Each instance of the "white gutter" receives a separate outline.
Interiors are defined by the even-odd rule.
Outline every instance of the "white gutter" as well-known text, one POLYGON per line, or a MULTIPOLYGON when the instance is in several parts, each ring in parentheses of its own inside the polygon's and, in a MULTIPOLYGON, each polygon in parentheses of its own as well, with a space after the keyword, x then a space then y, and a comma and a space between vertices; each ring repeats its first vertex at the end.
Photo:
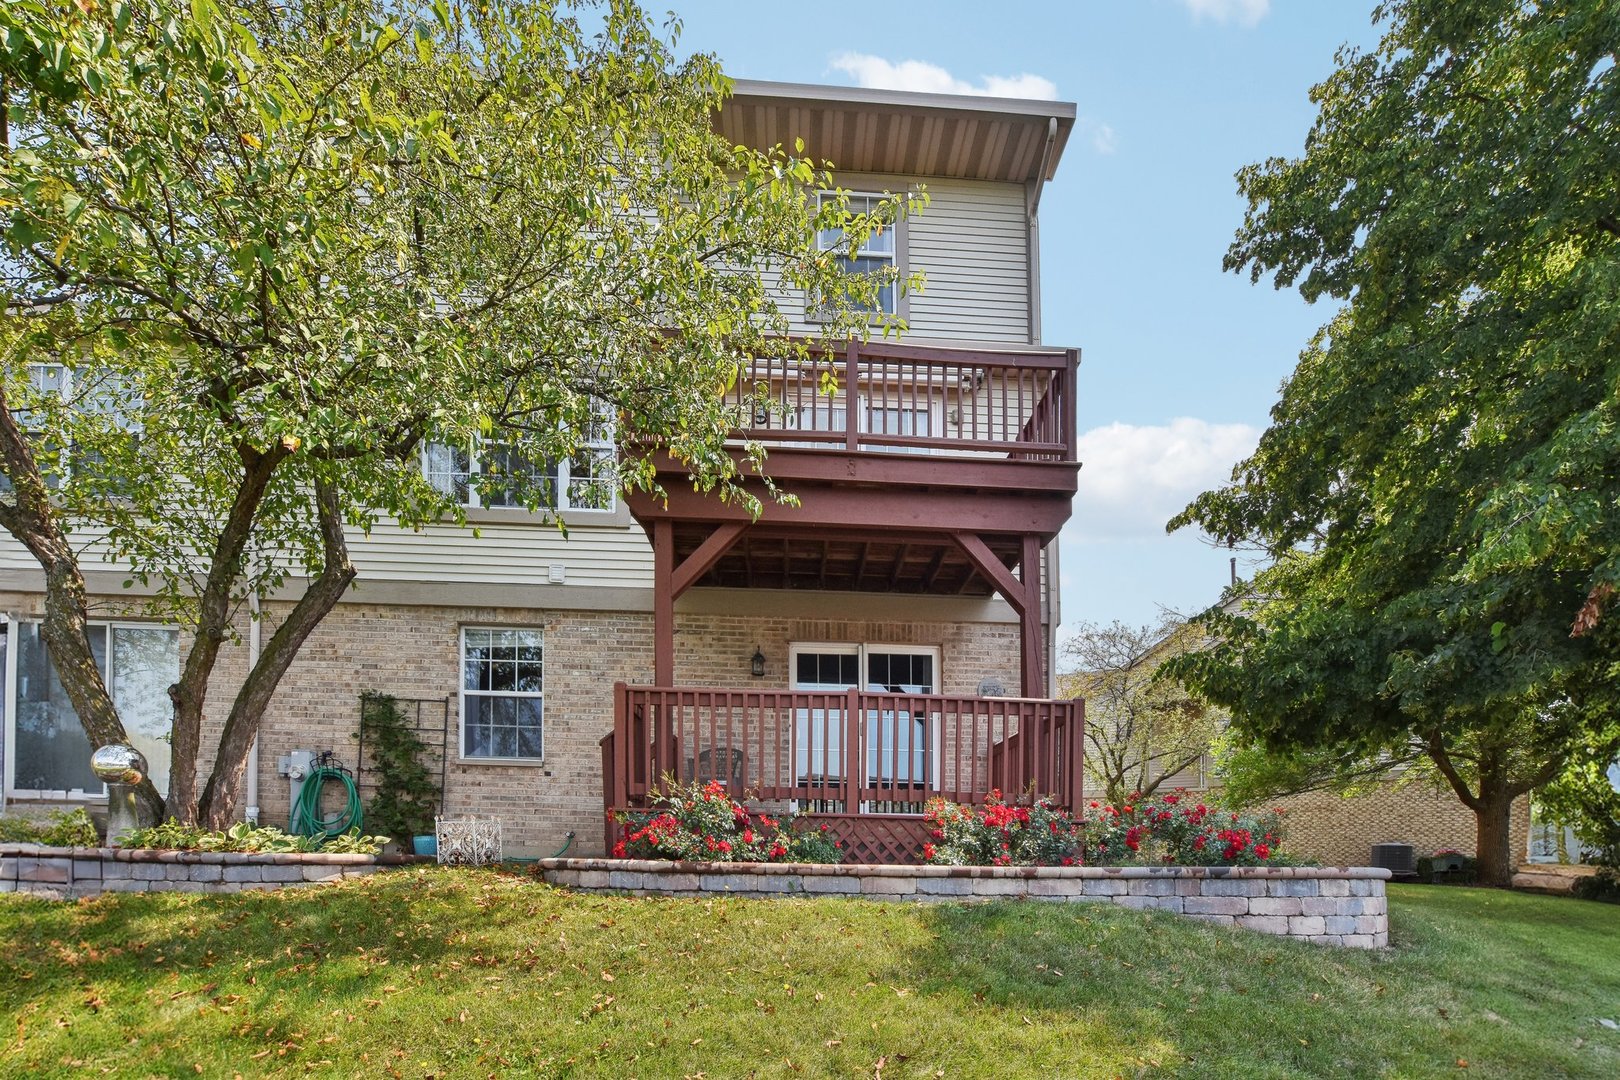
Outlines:
MULTIPOLYGON (((250 747, 247 764, 247 771, 245 819, 254 826, 258 825, 260 816, 259 797, 259 739, 256 735, 250 747)), ((248 638, 248 671, 252 671, 258 661, 261 649, 261 623, 260 598, 256 588, 249 596, 250 624, 248 638)))

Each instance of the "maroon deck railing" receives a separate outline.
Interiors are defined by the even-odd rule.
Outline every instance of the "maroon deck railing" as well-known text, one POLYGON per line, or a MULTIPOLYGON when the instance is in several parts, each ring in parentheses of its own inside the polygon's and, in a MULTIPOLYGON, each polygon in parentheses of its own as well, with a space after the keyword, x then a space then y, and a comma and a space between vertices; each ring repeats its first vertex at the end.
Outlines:
POLYGON ((990 455, 1065 462, 1076 461, 1074 383, 1078 355, 1072 351, 999 352, 853 341, 839 355, 823 354, 812 362, 763 357, 750 362, 727 400, 752 416, 752 422, 738 436, 776 445, 939 454, 990 455), (762 397, 770 404, 755 407, 762 397))
POLYGON ((1083 702, 846 691, 833 692, 632 686, 614 686, 614 730, 602 740, 605 810, 642 805, 667 776, 686 783, 719 780, 739 797, 766 803, 792 803, 801 811, 845 816, 917 814, 930 797, 977 804, 994 788, 1012 795, 1032 789, 1072 807, 1080 800, 1084 711, 1083 702))

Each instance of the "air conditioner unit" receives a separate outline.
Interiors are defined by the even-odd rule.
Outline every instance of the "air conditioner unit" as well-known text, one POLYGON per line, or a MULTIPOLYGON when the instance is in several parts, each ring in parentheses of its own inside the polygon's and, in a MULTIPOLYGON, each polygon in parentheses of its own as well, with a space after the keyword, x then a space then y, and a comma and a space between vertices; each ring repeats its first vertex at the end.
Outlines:
POLYGON ((1371 845, 1371 866, 1390 870, 1393 876, 1416 876, 1416 857, 1414 844, 1400 842, 1386 842, 1371 845))

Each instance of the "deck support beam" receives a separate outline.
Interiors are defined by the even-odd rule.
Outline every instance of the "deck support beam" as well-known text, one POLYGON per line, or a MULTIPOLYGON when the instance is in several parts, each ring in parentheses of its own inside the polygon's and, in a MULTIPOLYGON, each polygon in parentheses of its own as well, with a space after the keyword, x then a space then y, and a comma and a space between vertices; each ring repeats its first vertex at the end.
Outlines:
POLYGON ((1021 537, 1020 576, 1015 577, 978 535, 959 531, 951 536, 976 569, 1020 616, 1020 667, 1021 697, 1038 697, 1044 694, 1042 659, 1044 652, 1041 603, 1040 570, 1041 536, 1027 533, 1021 537))
POLYGON ((654 682, 658 687, 674 686, 674 575, 675 571, 673 521, 656 519, 653 523, 654 584, 654 682))

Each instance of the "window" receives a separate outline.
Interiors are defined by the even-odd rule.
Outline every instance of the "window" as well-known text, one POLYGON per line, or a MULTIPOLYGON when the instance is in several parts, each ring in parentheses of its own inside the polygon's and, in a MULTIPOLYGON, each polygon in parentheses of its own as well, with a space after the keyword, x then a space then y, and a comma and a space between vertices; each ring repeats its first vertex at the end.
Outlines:
POLYGON ((604 415, 590 428, 578 454, 557 462, 537 462, 528 458, 511 441, 495 437, 464 447, 431 442, 424 445, 422 456, 423 475, 429 484, 464 507, 524 510, 528 501, 557 510, 614 510, 617 484, 612 417, 604 415))
MULTIPOLYGON (((74 371, 59 363, 36 363, 26 365, 32 390, 39 397, 54 395, 66 401, 81 418, 97 417, 107 426, 107 432, 118 431, 121 438, 138 439, 141 431, 138 415, 140 399, 120 375, 104 371, 74 371)), ((72 466, 83 477, 94 477, 105 455, 94 445, 73 444, 66 453, 48 441, 44 418, 34 416, 30 410, 20 409, 17 413, 18 422, 30 441, 47 488, 58 489, 72 466)), ((0 492, 13 490, 10 478, 0 473, 0 492)))
POLYGON ((543 756, 543 654, 541 630, 467 628, 462 631, 461 757, 486 760, 540 760, 543 756))
MULTIPOLYGON (((898 267, 897 225, 889 225, 860 245, 858 256, 851 257, 846 250, 839 258, 845 272, 852 274, 869 274, 885 272, 898 267)), ((865 309, 876 314, 897 315, 897 282, 890 281, 880 287, 875 305, 865 309)), ((871 214, 884 200, 884 196, 873 194, 849 195, 847 205, 850 215, 871 214)), ((844 248, 846 242, 844 230, 835 228, 820 230, 818 244, 820 250, 831 251, 844 248)), ((837 197, 831 191, 818 194, 818 206, 837 197)))
MULTIPOLYGON (((80 798, 104 793, 104 785, 89 768, 92 747, 57 675, 37 623, 11 623, 8 643, 12 666, 8 762, 11 791, 39 796, 51 793, 80 798)), ((179 634, 175 629, 153 624, 91 624, 89 636, 92 652, 132 744, 147 757, 150 777, 160 792, 168 789, 172 708, 167 689, 179 678, 179 634)))
MULTIPOLYGON (((792 690, 839 691, 859 687, 870 693, 922 695, 938 693, 938 648, 894 645, 796 644, 790 646, 792 690)), ((870 709, 864 719, 865 775, 861 780, 867 787, 921 782, 930 774, 926 718, 904 710, 870 709)), ((814 785, 843 779, 843 741, 847 720, 842 709, 799 709, 795 718, 796 767, 802 784, 814 785)), ((890 807, 890 812, 916 812, 908 808, 890 807)), ((937 773, 937 760, 931 770, 937 773)))

